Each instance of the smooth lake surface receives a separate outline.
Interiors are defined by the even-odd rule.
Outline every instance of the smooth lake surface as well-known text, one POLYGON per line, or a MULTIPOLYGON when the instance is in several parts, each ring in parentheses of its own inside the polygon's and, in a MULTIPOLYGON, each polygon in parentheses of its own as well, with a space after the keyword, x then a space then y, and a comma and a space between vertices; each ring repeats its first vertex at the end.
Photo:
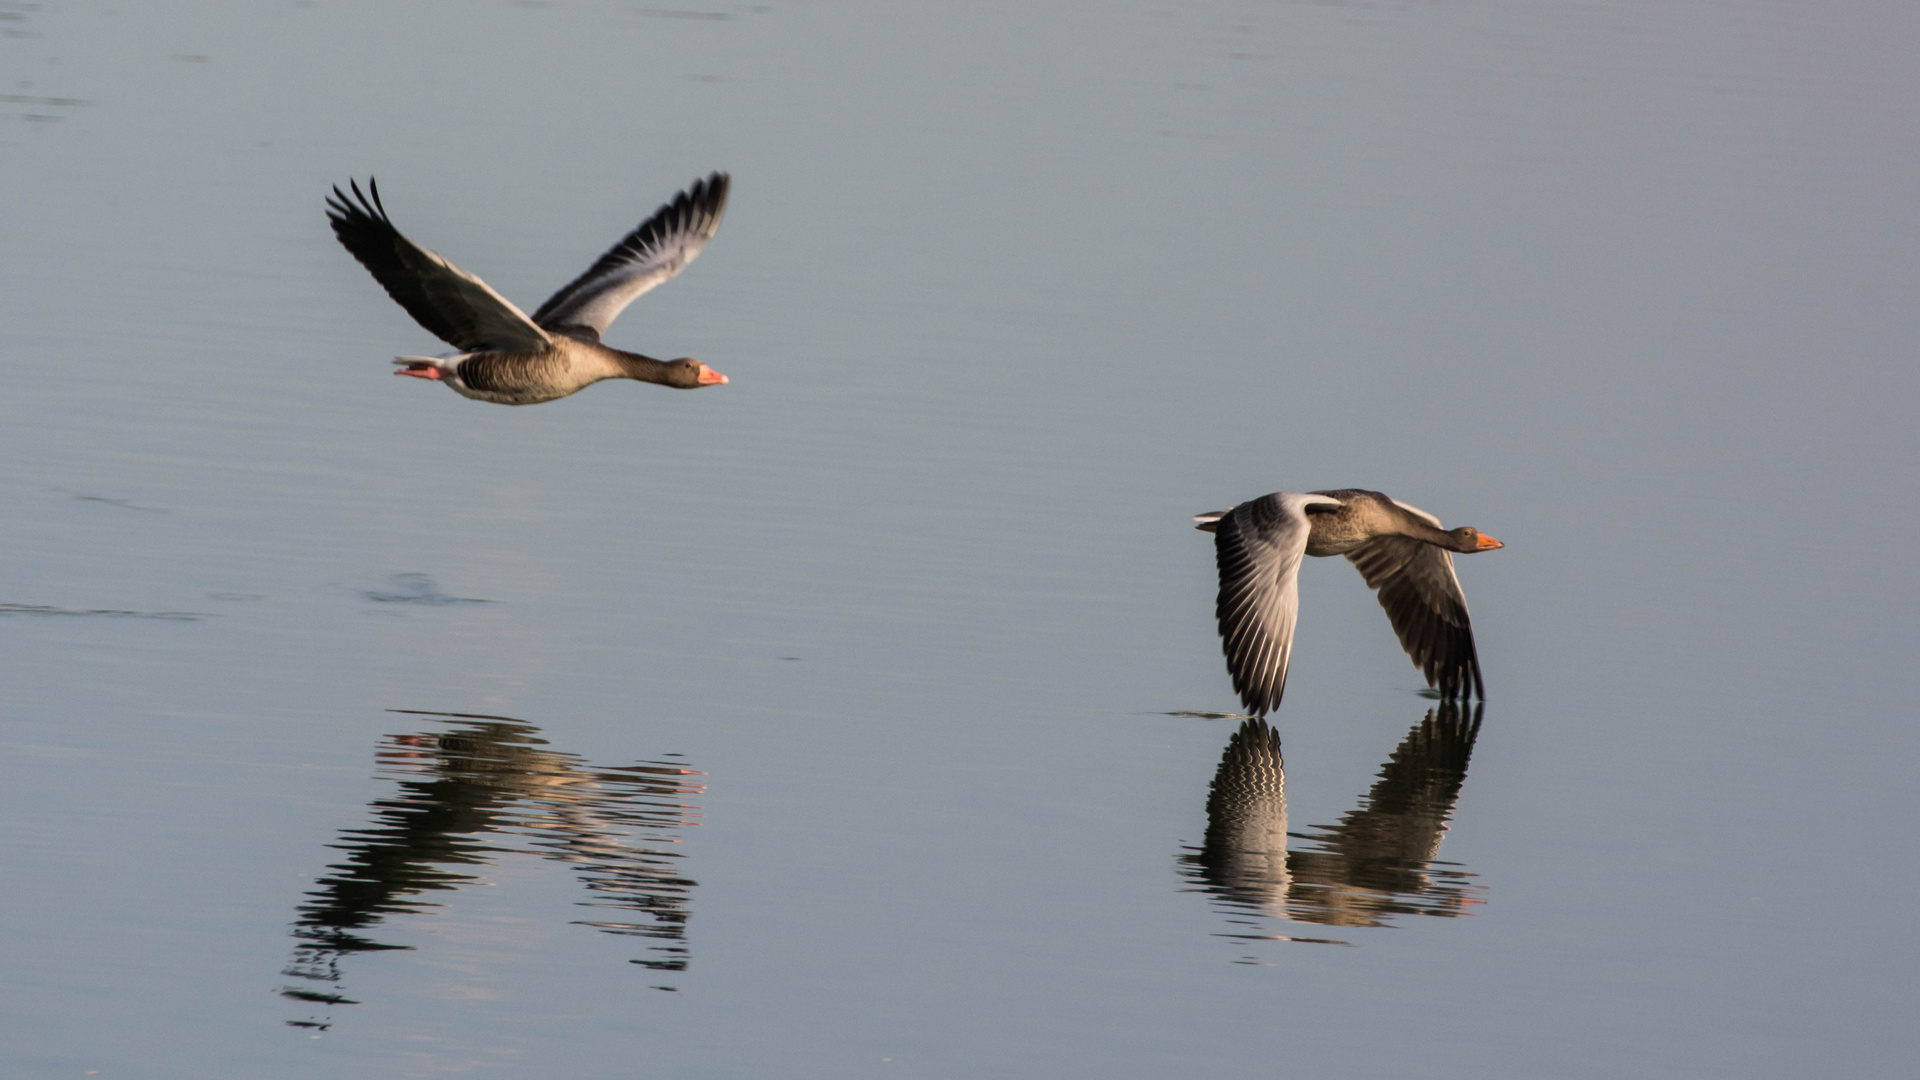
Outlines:
POLYGON ((6 1077, 1319 1077, 1910 1077, 1919 1069, 1915 670, 1920 221, 1920 10, 1909 4, 1526 2, 1027 4, 776 3, 671 9, 638 3, 40 3, 0 3, 0 1064, 6 1077), (494 407, 389 374, 391 356, 439 349, 332 239, 321 202, 331 185, 375 174, 397 226, 529 309, 680 188, 717 168, 735 178, 726 223, 695 265, 626 311, 609 344, 708 362, 733 382, 693 394, 622 382, 528 409, 494 407), (1490 694, 1483 711, 1439 709, 1345 560, 1307 560, 1292 682, 1270 729, 1216 716, 1237 711, 1213 626, 1213 550, 1188 519, 1272 491, 1374 487, 1508 544, 1458 561, 1490 694))

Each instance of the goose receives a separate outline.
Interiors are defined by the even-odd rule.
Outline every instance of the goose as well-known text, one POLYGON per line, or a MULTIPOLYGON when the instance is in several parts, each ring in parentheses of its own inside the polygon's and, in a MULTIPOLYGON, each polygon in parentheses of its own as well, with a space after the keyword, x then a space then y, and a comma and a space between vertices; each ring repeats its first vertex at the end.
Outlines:
POLYGON ((336 185, 328 202, 329 219, 338 240, 422 327, 461 351, 442 357, 400 356, 395 374, 442 382, 466 398, 508 405, 528 405, 559 399, 606 378, 628 378, 687 390, 730 381, 693 357, 666 361, 604 346, 599 339, 628 303, 674 276, 696 257, 721 224, 731 177, 718 171, 681 192, 613 246, 587 270, 548 299, 530 318, 480 279, 399 233, 387 216, 372 177, 366 194, 350 180, 351 198, 336 185))
POLYGON ((1445 700, 1485 694, 1465 600, 1448 552, 1470 553, 1501 548, 1505 545, 1469 526, 1446 531, 1435 516, 1373 490, 1341 489, 1308 493, 1276 492, 1224 511, 1194 516, 1198 529, 1214 533, 1220 584, 1216 613, 1232 683, 1248 710, 1258 716, 1278 708, 1285 687, 1298 607, 1298 571, 1302 556, 1345 555, 1375 591, 1408 655, 1445 700))

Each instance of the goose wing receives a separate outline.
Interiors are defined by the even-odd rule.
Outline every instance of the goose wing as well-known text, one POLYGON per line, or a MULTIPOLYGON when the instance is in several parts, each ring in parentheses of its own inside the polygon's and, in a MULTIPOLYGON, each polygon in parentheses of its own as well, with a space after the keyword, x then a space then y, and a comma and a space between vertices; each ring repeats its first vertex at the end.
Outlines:
POLYGON ((521 311, 478 278, 404 236, 391 224, 381 203, 376 184, 370 179, 368 196, 350 181, 351 198, 336 186, 328 202, 330 222, 339 241, 419 324, 441 339, 464 351, 540 352, 551 346, 550 338, 521 311))
POLYGON ((1315 502, 1337 505, 1339 501, 1321 496, 1277 493, 1246 502, 1216 517, 1204 514, 1202 528, 1213 524, 1220 584, 1216 612, 1224 652, 1235 689, 1249 711, 1260 715, 1278 707, 1284 690, 1297 614, 1297 575, 1310 532, 1304 505, 1315 502))
POLYGON ((534 314, 533 321, 546 329, 596 341, 628 304, 655 286, 675 276, 697 256, 719 227, 729 192, 730 175, 717 172, 680 193, 600 257, 587 271, 554 294, 534 314))
MULTIPOLYGON (((1405 650, 1431 686, 1438 688, 1444 697, 1485 696, 1464 594, 1455 573, 1450 553, 1433 544, 1403 536, 1380 536, 1345 554, 1376 594, 1405 650)), ((1395 505, 1440 529, 1442 523, 1432 515, 1395 499, 1395 505)))

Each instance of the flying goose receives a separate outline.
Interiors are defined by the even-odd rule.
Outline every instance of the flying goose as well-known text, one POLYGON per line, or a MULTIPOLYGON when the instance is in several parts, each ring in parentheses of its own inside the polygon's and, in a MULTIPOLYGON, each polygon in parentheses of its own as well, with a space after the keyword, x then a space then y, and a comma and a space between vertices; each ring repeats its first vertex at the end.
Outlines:
POLYGON ((350 180, 351 198, 336 186, 328 203, 330 224, 340 242, 420 325, 462 351, 450 357, 401 356, 396 374, 441 381, 465 397, 508 405, 528 405, 562 398, 605 378, 627 378, 685 389, 728 383, 728 379, 692 357, 667 362, 601 345, 600 337, 629 302, 678 273, 697 256, 720 225, 729 190, 730 176, 717 172, 680 193, 600 257, 588 270, 549 298, 530 318, 478 278, 402 235, 389 221, 372 178, 366 195, 350 180))
POLYGON ((1284 690, 1298 607, 1297 579, 1301 556, 1346 555, 1375 591, 1409 657, 1444 698, 1485 696, 1465 600, 1448 553, 1493 550, 1505 545, 1469 526, 1445 531, 1435 516, 1371 490, 1341 489, 1308 493, 1279 492, 1246 502, 1228 511, 1195 516, 1198 529, 1215 533, 1220 586, 1216 612, 1232 682, 1246 707, 1258 716, 1278 707, 1284 690))

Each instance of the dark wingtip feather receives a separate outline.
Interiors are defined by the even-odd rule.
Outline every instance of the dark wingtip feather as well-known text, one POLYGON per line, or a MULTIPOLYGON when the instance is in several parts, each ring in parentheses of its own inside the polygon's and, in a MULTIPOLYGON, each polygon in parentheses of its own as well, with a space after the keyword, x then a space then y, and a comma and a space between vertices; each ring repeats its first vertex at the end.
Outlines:
POLYGON ((332 187, 332 196, 326 200, 330 219, 339 227, 351 219, 356 214, 356 209, 348 195, 335 183, 332 187))

